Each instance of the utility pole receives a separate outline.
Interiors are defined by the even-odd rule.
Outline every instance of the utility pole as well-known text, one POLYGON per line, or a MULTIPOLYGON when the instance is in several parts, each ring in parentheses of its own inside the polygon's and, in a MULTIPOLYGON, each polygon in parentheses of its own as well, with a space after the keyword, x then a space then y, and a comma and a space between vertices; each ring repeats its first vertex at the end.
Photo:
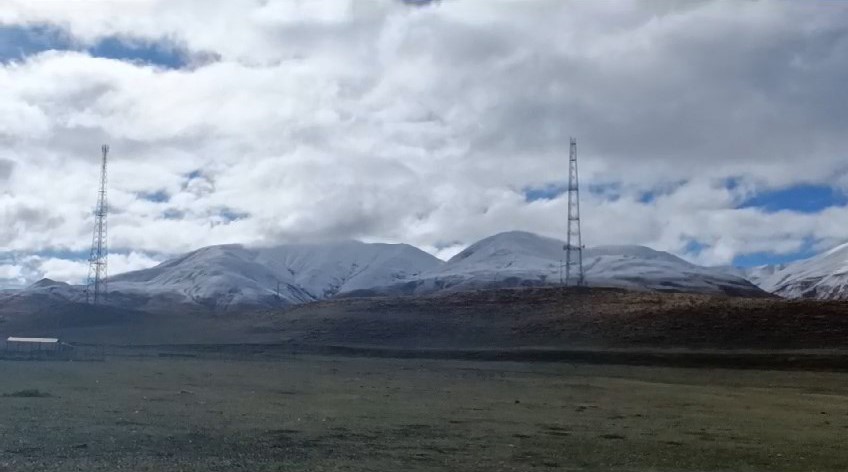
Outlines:
POLYGON ((95 222, 89 259, 89 268, 86 291, 86 302, 92 304, 99 304, 107 299, 108 252, 108 234, 107 217, 108 211, 107 188, 107 160, 109 149, 109 145, 103 145, 99 190, 95 211, 95 222))
POLYGON ((568 201, 567 239, 564 248, 566 253, 565 270, 565 286, 586 286, 584 275, 582 254, 583 250, 581 233, 578 172, 577 157, 577 144, 575 138, 570 138, 568 201))

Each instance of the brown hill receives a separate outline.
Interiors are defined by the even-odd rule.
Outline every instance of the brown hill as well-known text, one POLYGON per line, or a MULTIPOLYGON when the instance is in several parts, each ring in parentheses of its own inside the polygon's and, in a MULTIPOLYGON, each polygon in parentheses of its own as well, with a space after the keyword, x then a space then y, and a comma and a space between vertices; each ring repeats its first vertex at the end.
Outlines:
POLYGON ((848 348, 848 302, 792 301, 774 298, 742 298, 672 293, 663 294, 641 293, 610 289, 566 290, 555 288, 531 288, 482 291, 437 296, 334 299, 277 311, 212 314, 193 312, 147 313, 114 309, 91 310, 88 306, 47 303, 28 313, 19 306, 0 306, 0 335, 57 335, 69 341, 116 344, 193 343, 282 343, 323 345, 348 345, 446 349, 535 347, 569 349, 582 348, 811 349, 848 348))
POLYGON ((775 298, 744 298, 674 293, 642 293, 611 289, 565 290, 558 288, 530 288, 459 293, 442 296, 327 300, 272 314, 264 329, 277 332, 287 340, 324 344, 363 344, 405 347, 507 347, 527 346, 571 348, 677 347, 721 349, 800 349, 848 347, 848 302, 792 301, 775 298))

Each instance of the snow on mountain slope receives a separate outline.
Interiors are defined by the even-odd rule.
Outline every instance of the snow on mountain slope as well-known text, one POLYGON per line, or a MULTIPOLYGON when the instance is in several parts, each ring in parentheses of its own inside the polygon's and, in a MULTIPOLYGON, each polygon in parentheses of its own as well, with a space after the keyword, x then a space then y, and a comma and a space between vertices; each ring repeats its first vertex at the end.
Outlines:
POLYGON ((48 278, 42 278, 42 279, 30 285, 27 289, 31 291, 42 291, 48 293, 60 293, 64 294, 70 291, 73 291, 73 286, 65 282, 56 281, 48 278))
POLYGON ((639 246, 608 246, 588 249, 584 251, 584 265, 588 285, 619 287, 623 288, 662 291, 681 291, 705 293, 719 293, 756 296, 763 295, 762 291, 743 277, 711 268, 695 265, 671 254, 639 246))
POLYGON ((755 284, 767 291, 770 291, 763 287, 767 287, 767 282, 776 272, 784 270, 787 267, 786 264, 779 264, 777 265, 764 265, 737 269, 741 275, 743 277, 755 284))
POLYGON ((762 268, 761 277, 752 276, 753 281, 766 291, 788 298, 808 298, 848 300, 848 242, 811 258, 782 266, 762 268))
POLYGON ((64 282, 60 282, 44 278, 23 289, 11 290, 0 292, 0 321, 6 322, 8 316, 14 317, 18 315, 25 315, 40 312, 54 310, 58 307, 66 307, 74 303, 82 302, 86 299, 83 287, 70 285, 64 282))
MULTIPOLYGON (((524 232, 509 232, 499 234, 479 241, 457 255, 441 267, 422 275, 418 281, 406 285, 403 289, 414 294, 445 290, 462 290, 486 287, 544 285, 556 284, 560 282, 564 242, 559 240, 524 232)), ((590 286, 619 287, 637 290, 676 291, 762 295, 762 291, 743 278, 689 263, 671 254, 639 246, 603 246, 584 250, 584 265, 587 282, 590 286)))
POLYGON ((298 286, 302 287, 314 298, 326 298, 336 294, 402 282, 418 276, 421 273, 438 267, 444 263, 431 255, 412 246, 404 244, 369 244, 353 241, 324 245, 291 245, 259 250, 256 260, 276 273, 291 276, 298 286))
POLYGON ((743 278, 762 288, 764 281, 772 276, 776 272, 785 268, 786 266, 782 264, 780 265, 765 265, 749 267, 723 266, 714 267, 712 268, 722 273, 731 274, 743 278))
POLYGON ((287 245, 268 248, 248 248, 238 245, 224 245, 207 247, 165 262, 152 268, 118 275, 109 279, 109 295, 121 300, 154 296, 177 302, 194 303, 218 309, 238 305, 266 305, 303 303, 358 289, 403 282, 441 264, 437 258, 409 245, 369 244, 351 241, 338 243, 287 245), (276 293, 279 286, 279 301, 276 293))
MULTIPOLYGON (((277 274, 255 261, 255 251, 238 245, 223 245, 199 249, 178 258, 166 261, 152 268, 118 275, 109 279, 109 296, 114 299, 155 297, 168 299, 173 302, 194 303, 212 308, 222 308, 232 305, 259 305, 273 303, 278 280, 277 274)), ((281 298, 290 303, 301 303, 314 299, 284 277, 280 282, 281 298)))
MULTIPOLYGON (((222 311, 232 307, 299 304, 343 294, 421 294, 498 287, 510 287, 560 284, 564 242, 524 232, 508 232, 486 238, 472 245, 445 263, 425 252, 408 245, 372 244, 351 241, 325 244, 293 244, 267 248, 250 248, 239 245, 225 245, 206 247, 164 262, 152 268, 116 275, 108 280, 109 304, 151 310, 166 309, 183 303, 222 311)), ((605 246, 584 250, 584 264, 588 285, 651 291, 682 291, 760 296, 763 292, 741 277, 717 269, 697 266, 670 254, 638 246, 605 246)), ((43 280, 21 292, 21 296, 44 300, 84 301, 83 287, 43 280)))
POLYGON ((21 290, 17 290, 6 295, 10 297, 17 297, 23 294, 30 296, 36 296, 60 300, 68 300, 78 302, 83 301, 85 293, 83 287, 79 286, 74 286, 64 282, 55 281, 48 278, 44 278, 21 290))

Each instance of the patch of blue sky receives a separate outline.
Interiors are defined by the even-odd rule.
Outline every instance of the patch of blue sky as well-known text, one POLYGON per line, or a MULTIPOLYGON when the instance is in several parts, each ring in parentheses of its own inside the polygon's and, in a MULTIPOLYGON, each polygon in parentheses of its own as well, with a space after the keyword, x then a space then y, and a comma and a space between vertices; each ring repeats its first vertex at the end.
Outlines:
POLYGON ((657 186, 648 190, 639 192, 637 199, 640 203, 647 204, 653 203, 658 197, 673 194, 678 189, 687 183, 686 179, 678 181, 668 182, 657 186))
POLYGON ((158 190, 154 192, 140 192, 136 194, 138 198, 152 202, 158 203, 162 203, 170 201, 170 195, 163 190, 158 190))
MULTIPOLYGON (((521 191, 527 202, 531 202, 541 200, 552 200, 566 193, 568 189, 567 184, 560 182, 552 182, 540 186, 530 187, 526 187, 521 191)), ((584 189, 594 196, 597 196, 607 200, 613 201, 617 200, 621 197, 622 185, 616 182, 611 183, 599 183, 587 184, 581 188, 584 189)))
POLYGON ((67 31, 51 25, 1 25, 0 30, 0 62, 19 61, 38 53, 52 50, 85 52, 92 56, 153 65, 164 68, 176 69, 186 67, 190 58, 188 53, 184 48, 170 40, 164 39, 153 41, 143 39, 117 36, 109 36, 101 38, 92 44, 84 45, 75 41, 67 31))
POLYGON ((688 241, 683 250, 684 253, 693 255, 697 255, 701 253, 701 252, 706 249, 710 246, 697 240, 692 239, 688 241))
POLYGON ((103 38, 85 50, 92 56, 154 65, 165 68, 174 69, 182 68, 188 65, 188 56, 184 49, 169 41, 164 40, 156 41, 149 41, 111 36, 103 38))
MULTIPOLYGON (((770 252, 757 252, 741 254, 734 257, 731 265, 737 267, 753 267, 767 265, 779 265, 809 258, 815 256, 817 252, 814 247, 814 241, 811 239, 807 239, 799 250, 783 254, 777 254, 770 252)), ((697 256, 705 250, 709 249, 710 245, 694 239, 687 242, 683 249, 683 253, 692 256, 697 256)))
POLYGON ((793 186, 780 189, 759 192, 745 199, 737 208, 757 208, 770 213, 781 211, 792 211, 804 213, 817 213, 828 208, 836 206, 845 206, 848 202, 848 196, 843 192, 830 186, 806 184, 793 186))
POLYGON ((794 251, 780 254, 764 251, 737 255, 731 264, 738 267, 753 267, 765 265, 777 265, 786 264, 800 260, 807 259, 818 254, 819 252, 816 247, 816 240, 810 236, 804 239, 800 248, 794 251))
POLYGON ((226 222, 231 222, 243 219, 250 217, 250 213, 237 210, 227 207, 221 207, 217 212, 215 216, 218 216, 226 222))
POLYGON ((738 176, 730 177, 721 180, 721 184, 728 190, 735 190, 741 186, 744 179, 738 176))
POLYGON ((0 61, 5 62, 21 60, 30 55, 47 50, 56 49, 68 49, 71 43, 69 37, 59 29, 43 25, 29 26, 7 25, 0 25, 0 61))
POLYGON ((735 257, 732 264, 737 267, 753 267, 765 265, 776 265, 785 264, 809 258, 814 256, 818 253, 810 248, 804 248, 797 251, 785 254, 776 254, 764 252, 759 252, 739 255, 735 257))
POLYGON ((622 197, 623 191, 623 185, 619 182, 608 182, 604 183, 594 183, 586 185, 582 188, 586 188, 591 195, 610 201, 617 201, 622 197))
POLYGON ((543 186, 537 187, 527 187, 522 190, 522 192, 525 198, 525 201, 530 202, 541 200, 552 200, 567 192, 567 186, 557 183, 550 183, 543 186))

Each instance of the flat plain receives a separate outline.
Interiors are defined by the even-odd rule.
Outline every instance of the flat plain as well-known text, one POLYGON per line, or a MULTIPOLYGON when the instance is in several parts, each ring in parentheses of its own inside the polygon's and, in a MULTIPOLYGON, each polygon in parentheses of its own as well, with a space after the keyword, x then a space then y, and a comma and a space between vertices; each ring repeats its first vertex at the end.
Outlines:
POLYGON ((100 362, 0 361, 0 471, 117 471, 266 471, 289 470, 366 471, 432 470, 503 471, 583 470, 590 471, 843 471, 848 467, 848 377, 847 373, 713 369, 448 360, 392 359, 298 355, 273 359, 116 357, 100 362))

